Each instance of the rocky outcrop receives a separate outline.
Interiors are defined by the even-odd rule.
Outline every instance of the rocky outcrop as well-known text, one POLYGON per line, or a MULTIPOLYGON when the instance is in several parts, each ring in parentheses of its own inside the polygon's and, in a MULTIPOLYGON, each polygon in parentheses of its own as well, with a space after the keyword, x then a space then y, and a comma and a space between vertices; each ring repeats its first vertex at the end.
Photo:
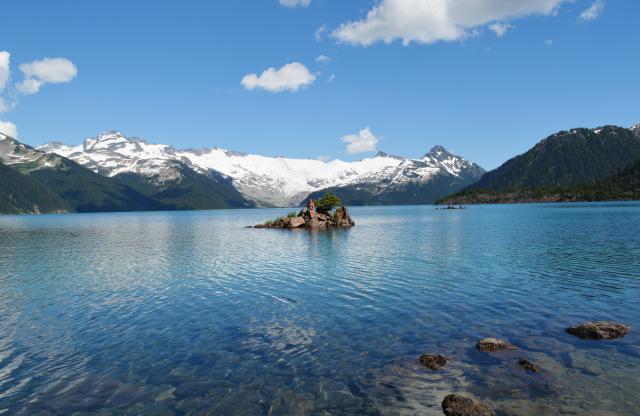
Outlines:
POLYGON ((450 394, 443 399, 442 408, 445 415, 450 416, 495 416, 495 413, 491 407, 483 403, 457 394, 450 394))
POLYGON ((346 207, 337 207, 333 213, 328 213, 316 212, 307 208, 303 208, 297 215, 293 214, 260 224, 252 227, 255 228, 269 228, 292 229, 304 228, 309 229, 316 229, 321 230, 335 228, 346 228, 354 226, 356 224, 350 216, 346 207))
POLYGON ((340 227, 350 227, 356 224, 354 222, 349 215, 346 207, 342 206, 342 207, 336 209, 334 215, 335 226, 340 227))
POLYGON ((629 334, 631 328, 628 326, 620 323, 609 321, 596 321, 594 322, 585 322, 565 329, 565 332, 583 339, 588 339, 601 340, 621 338, 629 334))
POLYGON ((499 340, 495 338, 486 338, 479 341, 476 345, 477 349, 481 351, 486 351, 491 352, 495 351, 512 350, 517 350, 517 347, 503 340, 499 340))
POLYGON ((445 366, 446 362, 446 357, 441 354, 424 354, 419 357, 420 363, 427 368, 434 370, 440 369, 441 367, 445 366))
POLYGON ((298 216, 298 217, 289 218, 288 225, 287 223, 288 228, 297 228, 301 227, 305 225, 305 221, 304 218, 298 216))

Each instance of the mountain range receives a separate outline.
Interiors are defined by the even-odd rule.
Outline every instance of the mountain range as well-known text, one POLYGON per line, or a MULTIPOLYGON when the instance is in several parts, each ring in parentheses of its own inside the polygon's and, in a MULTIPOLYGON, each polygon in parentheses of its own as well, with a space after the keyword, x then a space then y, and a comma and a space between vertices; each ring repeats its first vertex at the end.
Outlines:
POLYGON ((553 134, 522 154, 511 159, 493 171, 486 172, 476 164, 436 146, 423 156, 415 159, 391 155, 381 152, 372 157, 350 162, 263 156, 241 153, 218 148, 178 149, 168 145, 150 143, 138 138, 128 138, 116 131, 106 132, 73 146, 54 141, 34 148, 0 133, 0 213, 88 212, 204 209, 297 206, 326 193, 336 194, 347 205, 430 204, 435 202, 453 204, 558 201, 640 199, 640 124, 629 128, 607 126, 596 128, 578 128, 553 134))
POLYGON ((179 177, 178 165, 192 170, 200 175, 229 183, 243 195, 258 206, 297 206, 313 193, 328 190, 344 190, 345 203, 354 204, 347 195, 347 190, 365 188, 369 200, 377 203, 394 202, 386 195, 401 191, 408 186, 413 186, 421 193, 420 199, 412 203, 431 202, 478 180, 484 172, 479 166, 449 152, 440 146, 435 147, 421 158, 413 159, 390 155, 380 152, 373 157, 351 162, 335 160, 329 162, 311 159, 297 159, 281 157, 271 157, 241 153, 218 148, 213 148, 178 150, 168 145, 152 144, 137 138, 127 138, 119 132, 106 132, 95 138, 85 140, 82 144, 70 146, 59 143, 48 143, 37 148, 42 151, 63 156, 107 177, 118 178, 124 175, 135 175, 144 182, 157 186, 179 177))
POLYGON ((215 148, 180 150, 168 145, 153 144, 138 138, 128 138, 115 130, 86 140, 78 145, 67 145, 56 141, 33 148, 0 133, 0 162, 46 188, 65 203, 48 208, 34 200, 21 207, 7 208, 3 212, 33 212, 74 211, 79 212, 233 208, 261 206, 298 206, 310 196, 330 191, 342 196, 344 203, 353 205, 376 204, 412 204, 431 203, 476 181, 485 173, 482 168, 437 146, 417 160, 379 152, 373 157, 351 162, 259 156, 215 148))
POLYGON ((444 204, 542 202, 635 199, 640 197, 639 181, 640 141, 640 124, 629 128, 606 126, 593 129, 581 128, 558 132, 541 141, 524 154, 517 156, 506 162, 498 168, 485 174, 480 180, 457 193, 438 201, 444 204))

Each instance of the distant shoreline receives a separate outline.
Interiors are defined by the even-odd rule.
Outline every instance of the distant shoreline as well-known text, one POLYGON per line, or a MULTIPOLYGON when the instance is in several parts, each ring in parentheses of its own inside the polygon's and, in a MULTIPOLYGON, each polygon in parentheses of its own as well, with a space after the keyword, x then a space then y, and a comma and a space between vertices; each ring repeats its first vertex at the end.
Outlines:
MULTIPOLYGON (((601 203, 624 202, 640 202, 640 198, 632 199, 585 200, 505 200, 481 202, 477 202, 466 200, 455 199, 456 203, 440 202, 429 204, 413 204, 391 205, 356 205, 351 208, 369 207, 367 208, 381 208, 386 207, 390 208, 415 207, 433 207, 438 208, 449 205, 461 206, 486 205, 511 205, 560 204, 583 203, 601 203)), ((102 211, 80 212, 44 212, 36 213, 32 212, 18 213, 0 213, 0 218, 5 217, 17 216, 22 217, 38 217, 47 215, 66 216, 81 215, 104 214, 168 213, 210 212, 235 211, 279 210, 286 210, 293 207, 252 207, 250 208, 229 208, 207 209, 177 210, 152 210, 130 211, 102 211)))
POLYGON ((439 206, 444 205, 476 205, 499 204, 520 204, 543 203, 596 202, 640 201, 640 195, 619 195, 615 196, 597 195, 590 194, 586 195, 578 192, 564 191, 556 191, 532 190, 530 191, 497 192, 485 191, 478 191, 466 192, 458 194, 439 200, 435 204, 439 206))

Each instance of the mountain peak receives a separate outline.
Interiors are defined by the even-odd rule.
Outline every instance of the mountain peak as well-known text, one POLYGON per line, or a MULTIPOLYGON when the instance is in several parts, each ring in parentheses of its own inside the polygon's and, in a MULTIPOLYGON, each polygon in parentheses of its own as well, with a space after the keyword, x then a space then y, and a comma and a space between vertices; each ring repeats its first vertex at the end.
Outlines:
POLYGON ((635 125, 630 128, 631 131, 635 132, 640 133, 640 123, 639 123, 635 125))
POLYGON ((85 140, 84 145, 85 150, 96 150, 101 149, 108 150, 114 146, 121 145, 130 141, 119 131, 111 130, 113 131, 106 131, 99 134, 94 138, 90 138, 85 140))
POLYGON ((67 149, 70 147, 68 146, 62 142, 58 141, 50 141, 40 145, 36 146, 36 149, 47 153, 54 153, 59 150, 62 149, 67 149))
POLYGON ((96 139, 100 141, 101 140, 109 140, 115 138, 125 138, 125 137, 120 131, 114 130, 108 130, 110 131, 106 131, 99 134, 98 135, 96 139))
POLYGON ((436 145, 426 154, 422 157, 424 158, 429 157, 435 158, 434 159, 438 160, 446 158, 453 156, 449 151, 442 146, 440 145, 436 145))

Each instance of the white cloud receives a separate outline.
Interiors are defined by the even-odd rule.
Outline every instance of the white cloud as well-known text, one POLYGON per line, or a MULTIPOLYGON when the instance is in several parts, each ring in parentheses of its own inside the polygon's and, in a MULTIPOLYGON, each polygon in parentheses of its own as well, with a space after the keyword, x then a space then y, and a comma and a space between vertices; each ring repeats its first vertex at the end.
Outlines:
POLYGON ((17 138, 17 129, 15 124, 11 122, 1 121, 0 119, 0 133, 2 133, 13 138, 17 138))
POLYGON ((579 16, 580 20, 585 22, 592 21, 598 18, 604 9, 605 8, 605 4, 604 0, 595 0, 588 9, 584 10, 579 16))
POLYGON ((321 41, 323 36, 326 31, 326 25, 322 24, 314 33, 314 37, 316 41, 321 41))
POLYGON ((44 83, 38 79, 29 78, 16 85, 17 90, 22 93, 26 95, 32 95, 38 92, 40 88, 44 83))
POLYGON ((25 77, 24 81, 15 87, 24 94, 29 95, 37 93, 42 86, 47 83, 63 83, 68 82, 77 76, 77 68, 70 60, 63 58, 46 58, 39 61, 34 61, 29 63, 21 64, 19 68, 25 77))
POLYGON ((0 114, 1 114, 8 111, 10 108, 8 104, 6 102, 3 97, 0 97, 0 114))
POLYGON ((284 65, 281 69, 276 69, 272 67, 267 69, 258 76, 257 74, 248 74, 242 78, 241 83, 247 90, 261 89, 272 92, 277 92, 288 91, 295 92, 312 84, 316 78, 304 65, 298 62, 295 62, 284 65))
POLYGON ((324 63, 328 63, 327 62, 331 61, 331 59, 329 56, 322 54, 315 59, 316 62, 324 63))
POLYGON ((334 82, 336 78, 335 74, 332 74, 328 77, 327 82, 328 83, 332 83, 334 82))
POLYGON ((489 24, 489 29, 493 31, 496 35, 497 37, 501 37, 505 35, 508 31, 514 27, 513 25, 507 23, 503 23, 497 22, 490 25, 489 24))
POLYGON ((546 41, 544 42, 546 46, 552 46, 554 44, 554 40, 552 39, 546 39, 548 40, 544 40, 546 41))
POLYGON ((10 69, 10 53, 6 51, 0 51, 0 92, 3 91, 9 79, 10 69))
POLYGON ((279 4, 285 7, 293 8, 296 7, 307 7, 311 4, 311 0, 279 0, 279 4))
POLYGON ((340 139, 345 143, 347 143, 346 150, 348 154, 352 154, 372 151, 376 151, 376 146, 379 141, 379 139, 374 135, 369 127, 366 127, 356 134, 346 135, 340 139))
POLYGON ((429 44, 441 41, 458 41, 470 36, 480 27, 497 22, 519 18, 530 15, 553 15, 561 4, 573 0, 379 0, 363 19, 346 23, 337 28, 331 35, 340 41, 355 45, 367 46, 380 41, 390 43, 399 39, 405 46, 413 42, 429 44))

